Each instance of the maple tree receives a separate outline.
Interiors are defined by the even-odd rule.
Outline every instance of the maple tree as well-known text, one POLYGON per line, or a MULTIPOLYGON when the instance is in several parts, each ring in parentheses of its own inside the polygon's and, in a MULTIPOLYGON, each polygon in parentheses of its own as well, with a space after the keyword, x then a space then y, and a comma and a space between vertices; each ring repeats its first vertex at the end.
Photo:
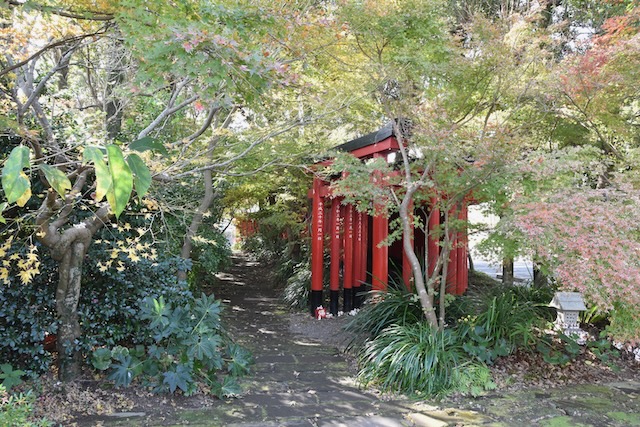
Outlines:
POLYGON ((634 307, 640 283, 636 272, 640 262, 638 250, 638 231, 635 225, 638 212, 636 159, 638 150, 637 118, 638 114, 637 81, 638 59, 637 7, 630 7, 621 15, 603 19, 603 26, 587 50, 569 54, 553 67, 549 76, 549 83, 544 85, 545 99, 542 105, 545 110, 544 122, 551 125, 544 130, 546 143, 524 156, 518 164, 520 171, 514 197, 514 216, 505 222, 505 229, 521 233, 525 251, 541 263, 548 274, 563 289, 581 291, 589 303, 610 316, 611 326, 608 330, 612 337, 621 341, 637 342, 640 337, 639 317, 634 307))
POLYGON ((355 204, 358 209, 388 215, 397 212, 401 225, 391 234, 391 239, 401 238, 412 268, 415 287, 426 319, 431 326, 442 329, 445 325, 444 302, 448 260, 455 236, 465 225, 459 218, 460 211, 472 193, 477 200, 491 199, 501 190, 499 183, 504 180, 503 165, 511 160, 517 152, 508 143, 518 131, 508 119, 510 109, 518 109, 529 88, 522 78, 527 67, 521 66, 506 34, 488 20, 479 19, 464 26, 470 40, 449 37, 443 30, 446 26, 442 19, 445 15, 437 2, 418 1, 399 4, 352 3, 346 10, 354 58, 362 61, 362 72, 369 76, 368 87, 378 103, 370 105, 373 117, 391 122, 401 151, 393 164, 381 159, 361 164, 348 156, 338 158, 331 171, 349 171, 333 185, 334 193, 345 197, 345 202, 355 204), (412 216, 411 205, 418 207, 430 202, 433 206, 428 215, 443 215, 442 226, 429 237, 440 242, 440 251, 433 273, 426 272, 412 245, 411 226, 426 228, 425 224, 412 216), (441 301, 434 301, 438 293, 441 301))

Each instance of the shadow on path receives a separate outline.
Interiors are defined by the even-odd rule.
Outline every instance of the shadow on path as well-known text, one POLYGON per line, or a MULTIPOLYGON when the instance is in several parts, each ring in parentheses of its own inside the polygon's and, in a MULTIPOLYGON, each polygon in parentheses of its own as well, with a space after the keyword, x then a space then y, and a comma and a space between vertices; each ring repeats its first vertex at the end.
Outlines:
MULTIPOLYGON (((225 323, 233 338, 251 350, 255 360, 252 375, 242 382, 247 394, 217 407, 188 414, 193 416, 190 421, 203 425, 244 426, 404 426, 414 425, 403 415, 410 410, 401 402, 391 402, 380 400, 376 395, 362 391, 355 386, 348 362, 337 348, 325 346, 307 337, 296 335, 290 329, 290 315, 279 301, 280 291, 274 287, 267 270, 239 253, 233 257, 233 265, 227 272, 219 275, 220 285, 215 295, 226 303, 225 323)), ((328 321, 318 321, 315 327, 323 328, 328 321)))

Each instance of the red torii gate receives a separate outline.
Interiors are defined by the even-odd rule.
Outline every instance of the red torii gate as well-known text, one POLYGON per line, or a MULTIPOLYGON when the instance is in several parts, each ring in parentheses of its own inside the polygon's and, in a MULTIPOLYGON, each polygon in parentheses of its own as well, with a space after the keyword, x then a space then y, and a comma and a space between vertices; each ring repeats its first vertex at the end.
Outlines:
MULTIPOLYGON (((362 303, 361 292, 369 289, 386 291, 389 281, 389 266, 390 252, 402 261, 402 275, 405 285, 410 289, 412 274, 409 263, 400 243, 389 246, 378 244, 387 238, 389 233, 389 218, 381 213, 373 216, 358 212, 353 205, 343 205, 341 199, 332 195, 329 190, 329 183, 315 176, 309 195, 312 200, 311 252, 311 311, 313 315, 316 308, 324 305, 323 289, 325 238, 329 236, 328 244, 330 264, 329 281, 330 297, 329 312, 336 316, 339 310, 339 298, 342 278, 343 302, 343 311, 348 312, 362 303)), ((391 126, 387 126, 379 130, 336 147, 336 150, 347 152, 362 160, 385 157, 400 150, 391 126)), ((467 236, 466 231, 461 231, 455 236, 448 263, 447 292, 458 295, 464 293, 468 287, 467 236)), ((428 271, 432 273, 440 252, 438 242, 429 237, 427 247, 428 271)), ((440 214, 436 211, 429 216, 428 233, 440 226, 440 214)), ((459 212, 459 219, 467 220, 467 208, 465 204, 459 212)))

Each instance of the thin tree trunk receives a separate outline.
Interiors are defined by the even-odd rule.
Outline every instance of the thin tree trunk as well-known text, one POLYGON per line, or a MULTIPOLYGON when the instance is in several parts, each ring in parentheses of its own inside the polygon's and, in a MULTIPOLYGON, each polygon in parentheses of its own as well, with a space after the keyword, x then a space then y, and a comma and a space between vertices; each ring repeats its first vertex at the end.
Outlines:
MULTIPOLYGON (((191 254, 193 245, 192 242, 197 233, 205 214, 208 210, 214 200, 213 181, 213 174, 211 170, 204 170, 204 178, 205 194, 196 211, 193 217, 184 239, 181 251, 181 257, 184 259, 191 259, 191 254)), ((178 273, 178 280, 187 280, 187 270, 180 270, 178 273)))
POLYGON ((505 285, 513 285, 514 281, 514 261, 512 257, 508 257, 503 259, 502 266, 502 283, 505 285))
POLYGON ((547 283, 547 277, 543 274, 538 265, 535 261, 533 267, 533 285, 536 287, 541 287, 546 285, 547 283))
MULTIPOLYGON (((445 299, 447 284, 448 268, 450 259, 449 259, 451 252, 451 240, 449 225, 449 211, 445 209, 444 216, 444 240, 441 251, 441 259, 443 260, 439 294, 439 319, 438 328, 443 331, 445 324, 445 299)), ((458 217, 458 212, 456 210, 455 217, 458 217)))
POLYGON ((78 377, 80 373, 80 355, 76 348, 76 340, 80 337, 81 333, 77 310, 80 294, 83 263, 88 244, 80 240, 71 244, 64 253, 59 264, 59 279, 56 294, 56 307, 58 318, 58 336, 57 340, 58 360, 58 376, 61 381, 69 381, 78 377))
POLYGON ((414 277, 414 281, 423 312, 429 324, 436 328, 438 325, 438 320, 435 311, 433 301, 433 292, 428 292, 419 260, 412 245, 412 240, 410 218, 408 209, 415 191, 415 188, 410 187, 405 194, 401 203, 399 211, 399 216, 401 220, 403 228, 403 249, 409 260, 414 277))

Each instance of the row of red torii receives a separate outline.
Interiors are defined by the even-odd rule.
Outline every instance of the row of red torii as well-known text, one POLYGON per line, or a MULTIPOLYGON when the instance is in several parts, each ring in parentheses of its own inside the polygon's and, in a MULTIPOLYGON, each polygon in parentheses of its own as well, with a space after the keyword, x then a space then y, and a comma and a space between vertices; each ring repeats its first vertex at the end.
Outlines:
MULTIPOLYGON (((339 311, 348 312, 362 304, 364 292, 369 290, 386 291, 389 285, 391 267, 401 273, 398 277, 409 290, 412 286, 412 274, 410 265, 399 240, 388 246, 379 244, 387 239, 389 232, 389 218, 382 214, 371 216, 366 213, 357 211, 353 205, 343 205, 341 198, 332 196, 328 183, 315 175, 309 196, 312 200, 311 249, 311 313, 324 304, 324 270, 325 250, 329 251, 329 312, 336 316, 339 311), (341 287, 343 308, 339 308, 341 287)), ((347 152, 362 160, 380 157, 386 158, 389 154, 398 152, 399 146, 391 128, 387 126, 378 131, 338 146, 336 150, 347 152)), ((461 231, 454 238, 453 247, 448 261, 447 292, 458 295, 466 291, 468 284, 468 252, 466 231, 461 231)), ((432 237, 431 231, 439 227, 441 219, 437 211, 428 216, 427 231, 429 238, 425 239, 422 230, 414 230, 414 246, 417 253, 424 253, 426 239, 427 269, 432 273, 439 256, 439 244, 432 237)), ((467 221, 467 206, 460 210, 459 219, 467 221)), ((426 221, 425 209, 415 210, 414 215, 423 215, 426 221)), ((424 206, 428 213, 432 206, 424 206)))

